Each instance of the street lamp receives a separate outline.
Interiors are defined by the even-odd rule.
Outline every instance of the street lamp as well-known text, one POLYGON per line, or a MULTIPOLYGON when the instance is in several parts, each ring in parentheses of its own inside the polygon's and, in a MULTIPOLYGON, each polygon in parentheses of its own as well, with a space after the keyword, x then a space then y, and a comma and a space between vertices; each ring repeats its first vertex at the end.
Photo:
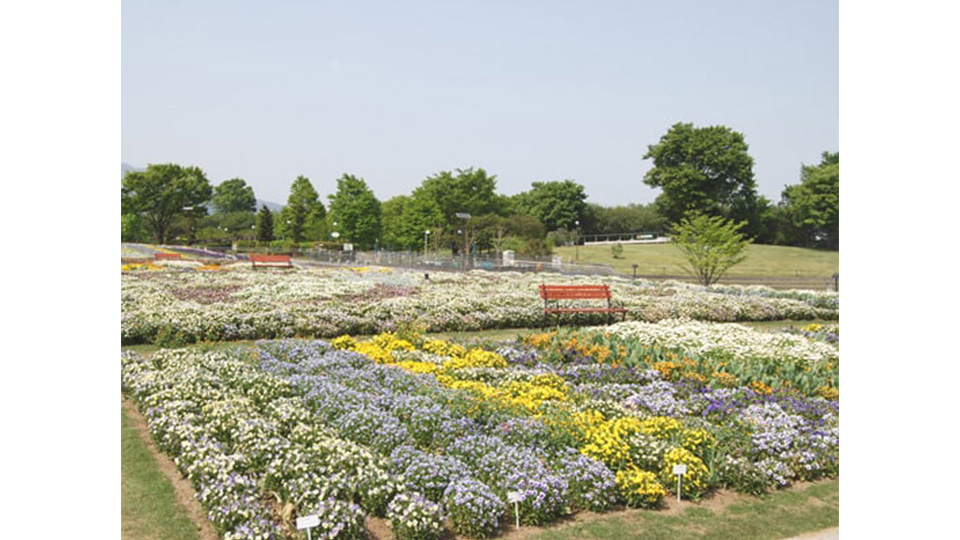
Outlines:
POLYGON ((471 214, 463 212, 464 213, 455 213, 456 217, 464 220, 463 232, 464 236, 463 249, 464 271, 467 269, 468 260, 468 248, 469 250, 467 239, 467 220, 471 218, 471 214))
POLYGON ((579 227, 580 223, 578 219, 575 222, 576 229, 575 236, 575 254, 576 262, 579 263, 579 227))
POLYGON ((424 233, 424 259, 425 263, 428 255, 428 243, 427 243, 430 232, 429 230, 425 230, 424 233))

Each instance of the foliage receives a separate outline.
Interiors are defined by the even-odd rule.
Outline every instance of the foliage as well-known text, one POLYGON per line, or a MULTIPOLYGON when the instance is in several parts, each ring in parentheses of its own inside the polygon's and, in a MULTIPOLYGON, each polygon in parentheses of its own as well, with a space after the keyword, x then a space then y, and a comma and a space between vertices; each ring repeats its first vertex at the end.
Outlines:
POLYGON ((443 533, 443 517, 440 505, 431 501, 416 493, 400 493, 390 503, 387 510, 387 517, 398 540, 438 540, 443 533))
POLYGON ((143 231, 143 219, 137 214, 121 214, 121 242, 138 242, 142 241, 144 236, 143 231))
POLYGON ((611 246, 611 254, 615 259, 619 259, 623 258, 623 245, 619 242, 611 246))
POLYGON ((306 240, 316 241, 324 239, 326 210, 312 184, 308 178, 301 175, 296 178, 291 187, 286 206, 281 210, 279 222, 275 222, 275 235, 285 238, 290 238, 296 243, 306 240))
POLYGON ((222 182, 213 189, 212 204, 217 213, 247 212, 252 213, 256 211, 256 200, 253 189, 241 178, 235 178, 222 182))
POLYGON ((620 495, 629 507, 658 508, 667 492, 659 482, 655 473, 642 470, 636 467, 630 467, 617 472, 617 483, 620 495))
POLYGON ((803 247, 821 247, 829 249, 839 249, 839 153, 823 152, 820 165, 814 166, 804 165, 801 170, 801 184, 786 187, 782 194, 784 211, 798 231, 803 247))
POLYGON ((495 535, 498 530, 500 520, 505 512, 504 502, 483 483, 468 477, 460 477, 452 481, 445 490, 443 497, 444 510, 451 521, 455 532, 473 538, 487 538, 495 535))
POLYGON ((586 234, 609 234, 631 232, 647 232, 658 233, 663 231, 666 225, 666 219, 660 215, 655 202, 646 205, 634 204, 606 207, 595 204, 589 205, 591 212, 594 217, 591 225, 583 227, 586 234))
POLYGON ((210 200, 212 189, 204 173, 200 168, 191 166, 185 167, 175 164, 150 164, 143 172, 128 172, 123 179, 121 191, 121 206, 123 214, 136 214, 142 217, 146 226, 152 230, 158 243, 163 244, 168 240, 168 229, 176 216, 189 214, 191 218, 206 214, 205 204, 210 200))
POLYGON ((467 169, 457 169, 453 172, 443 171, 426 179, 414 190, 412 197, 416 198, 421 197, 433 201, 440 210, 448 227, 455 228, 462 226, 463 222, 456 214, 467 213, 476 216, 503 212, 503 202, 496 192, 496 175, 490 175, 482 168, 475 169, 471 167, 467 169))
POLYGON ((328 220, 337 222, 337 230, 340 234, 340 241, 355 243, 358 249, 372 249, 379 238, 381 230, 381 205, 363 179, 345 173, 337 182, 337 192, 329 196, 330 202, 328 220))
POLYGON ((425 231, 431 231, 427 236, 428 247, 438 245, 444 233, 445 221, 440 208, 434 200, 421 194, 417 196, 409 196, 403 195, 394 197, 382 203, 381 217, 383 234, 382 239, 383 245, 391 249, 423 249, 425 231))
POLYGON ((731 222, 717 216, 708 216, 699 214, 685 216, 682 221, 674 226, 673 242, 683 253, 692 270, 693 275, 697 277, 700 283, 707 286, 717 282, 729 268, 745 260, 743 251, 751 242, 737 231, 745 224, 731 222))
POLYGON ((273 241, 274 235, 273 214, 266 205, 263 205, 256 218, 256 238, 258 242, 268 243, 273 241))
POLYGON ((677 222, 691 211, 745 222, 754 215, 757 201, 756 186, 752 170, 753 162, 743 135, 724 126, 696 127, 691 123, 677 123, 655 144, 649 146, 644 158, 653 160, 653 167, 645 174, 644 181, 649 186, 662 188, 662 193, 657 199, 657 206, 668 222, 677 222))
POLYGON ((536 217, 543 223, 547 230, 563 229, 572 230, 576 228, 578 223, 582 218, 586 207, 587 196, 583 186, 571 180, 545 182, 533 182, 531 190, 514 195, 512 202, 513 206, 512 211, 518 215, 528 215, 536 217))

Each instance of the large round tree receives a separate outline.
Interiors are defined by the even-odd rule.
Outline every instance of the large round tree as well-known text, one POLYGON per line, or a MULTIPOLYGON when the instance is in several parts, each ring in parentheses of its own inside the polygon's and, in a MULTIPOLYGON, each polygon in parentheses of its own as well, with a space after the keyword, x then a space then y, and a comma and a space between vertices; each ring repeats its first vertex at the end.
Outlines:
POLYGON ((724 126, 696 127, 691 123, 677 123, 655 144, 649 146, 644 158, 653 160, 653 167, 645 174, 644 181, 648 186, 661 188, 662 192, 657 199, 658 208, 668 222, 677 222, 690 212, 719 216, 736 221, 755 222, 757 199, 756 185, 752 171, 753 161, 743 135, 724 126))

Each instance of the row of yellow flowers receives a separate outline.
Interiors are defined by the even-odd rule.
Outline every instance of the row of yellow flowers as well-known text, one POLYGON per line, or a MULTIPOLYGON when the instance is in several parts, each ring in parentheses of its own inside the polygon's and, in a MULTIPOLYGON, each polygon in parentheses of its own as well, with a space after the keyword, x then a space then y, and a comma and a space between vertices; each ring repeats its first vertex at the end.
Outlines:
POLYGON ((688 471, 684 480, 684 494, 696 497, 706 491, 708 472, 700 456, 714 442, 712 436, 703 429, 685 429, 679 420, 663 417, 642 419, 630 416, 611 418, 596 410, 576 410, 570 401, 570 390, 563 378, 553 373, 538 374, 529 381, 512 381, 499 386, 492 386, 481 381, 465 379, 457 375, 456 371, 468 368, 507 368, 507 362, 501 355, 478 348, 469 348, 439 340, 414 337, 404 339, 392 333, 383 333, 367 341, 358 341, 348 335, 331 340, 334 348, 351 350, 366 355, 379 363, 390 364, 408 371, 432 375, 441 384, 453 389, 474 391, 480 398, 520 411, 571 434, 578 442, 580 452, 605 464, 617 473, 618 487, 624 500, 633 506, 655 506, 667 492, 662 485, 673 479, 672 469, 675 464, 685 463, 688 471), (664 455, 662 469, 655 471, 643 470, 644 463, 632 456, 630 440, 636 433, 676 445, 664 455), (406 353, 425 352, 438 357, 437 361, 411 360, 406 353))

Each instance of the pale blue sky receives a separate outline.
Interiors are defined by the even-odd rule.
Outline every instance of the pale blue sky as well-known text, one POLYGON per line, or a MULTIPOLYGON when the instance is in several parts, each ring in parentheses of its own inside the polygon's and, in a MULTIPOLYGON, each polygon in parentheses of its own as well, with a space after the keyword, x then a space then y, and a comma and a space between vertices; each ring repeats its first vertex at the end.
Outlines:
POLYGON ((651 202, 658 192, 641 183, 651 163, 641 157, 675 122, 727 126, 744 134, 755 162, 754 171, 760 193, 777 203, 784 185, 798 183, 801 163, 817 163, 822 151, 839 151, 839 19, 837 1, 505 2, 306 2, 122 1, 122 161, 135 166, 167 162, 201 166, 214 184, 239 175, 252 185, 259 198, 283 204, 296 175, 307 175, 325 199, 343 172, 363 177, 381 200, 412 191, 426 177, 439 171, 475 166, 497 175, 499 192, 511 194, 526 190, 533 181, 572 179, 584 185, 590 201, 606 205, 651 202))

